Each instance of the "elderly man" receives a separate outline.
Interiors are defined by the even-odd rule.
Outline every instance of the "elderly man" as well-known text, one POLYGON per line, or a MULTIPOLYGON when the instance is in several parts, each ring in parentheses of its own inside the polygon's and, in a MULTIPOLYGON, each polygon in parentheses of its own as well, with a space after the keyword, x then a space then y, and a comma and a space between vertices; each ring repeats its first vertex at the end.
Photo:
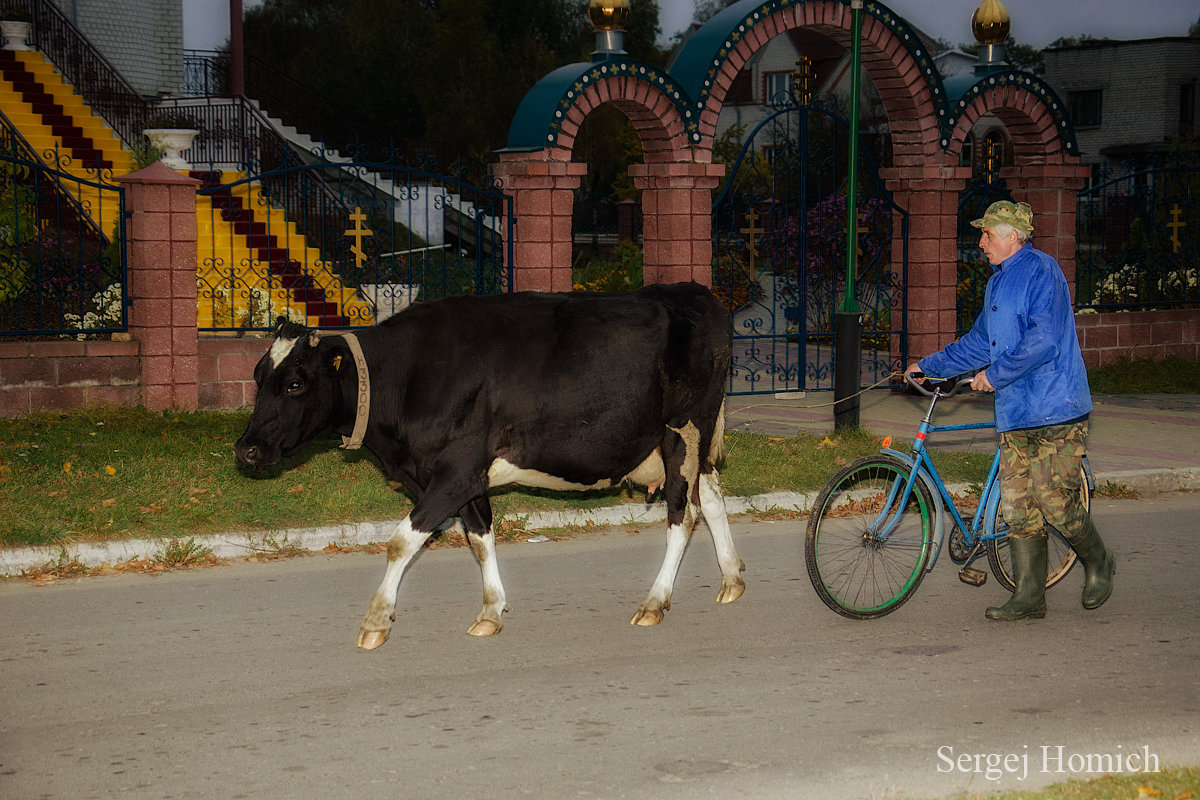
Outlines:
POLYGON ((1004 605, 986 609, 988 619, 1009 621, 1046 616, 1045 585, 1048 569, 1047 523, 1053 526, 1069 541, 1085 567, 1082 605, 1090 610, 1104 603, 1111 594, 1115 563, 1078 496, 1077 488, 1092 402, 1086 372, 1078 342, 1068 285, 1057 261, 1028 242, 1033 230, 1030 205, 1001 201, 992 204, 972 225, 982 230, 979 245, 995 269, 987 284, 983 310, 968 333, 942 350, 909 365, 907 371, 947 377, 977 370, 971 383, 973 389, 995 393, 995 415, 1001 450, 1000 475, 1002 514, 1007 522, 1016 590, 1004 605))

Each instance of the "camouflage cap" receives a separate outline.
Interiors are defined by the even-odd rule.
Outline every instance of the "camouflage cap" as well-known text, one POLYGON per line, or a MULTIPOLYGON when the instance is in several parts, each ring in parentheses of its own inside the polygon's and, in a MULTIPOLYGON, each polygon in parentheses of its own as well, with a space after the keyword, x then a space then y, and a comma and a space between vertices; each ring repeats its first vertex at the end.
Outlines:
POLYGON ((1005 201, 998 201, 991 204, 980 219, 973 220, 970 224, 977 228, 993 227, 1000 224, 1007 224, 1029 236, 1033 231, 1032 218, 1032 209, 1028 204, 1005 201))

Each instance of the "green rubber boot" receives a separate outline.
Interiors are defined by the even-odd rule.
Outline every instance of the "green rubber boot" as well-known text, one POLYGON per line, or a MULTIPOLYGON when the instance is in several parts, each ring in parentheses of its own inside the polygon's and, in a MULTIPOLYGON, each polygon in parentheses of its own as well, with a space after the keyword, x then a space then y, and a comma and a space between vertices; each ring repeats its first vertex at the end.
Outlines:
POLYGON ((1090 516, 1085 515, 1081 533, 1077 538, 1068 540, 1077 554, 1084 567, 1085 575, 1082 604, 1085 609, 1096 609, 1111 597, 1115 562, 1113 555, 1105 546, 1090 516))
POLYGON ((1016 587, 1011 597, 1003 606, 987 608, 985 614, 988 619, 1004 621, 1014 621, 1024 619, 1040 619, 1046 616, 1045 586, 1048 570, 1048 540, 1044 533, 1038 536, 1025 538, 1008 538, 1014 578, 1016 587))

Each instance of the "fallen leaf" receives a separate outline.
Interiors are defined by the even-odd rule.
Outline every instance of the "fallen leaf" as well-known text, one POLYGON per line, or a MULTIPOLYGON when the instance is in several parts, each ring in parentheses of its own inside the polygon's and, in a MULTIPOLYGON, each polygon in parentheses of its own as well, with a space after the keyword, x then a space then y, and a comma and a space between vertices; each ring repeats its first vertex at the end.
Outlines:
POLYGON ((306 487, 302 484, 297 484, 285 490, 288 493, 297 493, 303 491, 306 487))
POLYGON ((188 494, 191 496, 199 495, 208 493, 209 489, 205 489, 192 487, 188 489, 188 494))
POLYGON ((70 474, 72 466, 72 462, 68 461, 63 463, 62 470, 65 474, 66 473, 70 474))
POLYGON ((115 504, 116 500, 115 498, 109 498, 101 501, 101 505, 107 507, 115 504))
POLYGON ((107 474, 111 476, 116 474, 116 469, 110 465, 106 465, 104 469, 107 474))

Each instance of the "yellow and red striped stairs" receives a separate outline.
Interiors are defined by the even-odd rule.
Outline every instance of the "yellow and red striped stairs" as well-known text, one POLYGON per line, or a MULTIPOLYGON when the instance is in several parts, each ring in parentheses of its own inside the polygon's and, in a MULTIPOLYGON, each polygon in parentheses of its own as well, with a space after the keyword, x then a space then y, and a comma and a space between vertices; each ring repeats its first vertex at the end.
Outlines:
MULTIPOLYGON (((373 310, 346 287, 317 250, 308 246, 294 224, 264 198, 255 183, 243 183, 229 190, 197 195, 198 250, 197 254, 198 324, 200 328, 268 325, 274 321, 252 316, 269 308, 275 314, 285 314, 314 326, 340 326, 372 319, 373 310)), ((0 50, 0 108, 42 159, 59 170, 85 181, 105 182, 134 170, 133 155, 111 128, 95 113, 41 52, 0 50)), ((109 236, 117 217, 114 194, 79 183, 79 202, 95 223, 109 236)), ((225 172, 219 174, 191 173, 206 185, 236 183, 248 177, 243 173, 225 172)))

